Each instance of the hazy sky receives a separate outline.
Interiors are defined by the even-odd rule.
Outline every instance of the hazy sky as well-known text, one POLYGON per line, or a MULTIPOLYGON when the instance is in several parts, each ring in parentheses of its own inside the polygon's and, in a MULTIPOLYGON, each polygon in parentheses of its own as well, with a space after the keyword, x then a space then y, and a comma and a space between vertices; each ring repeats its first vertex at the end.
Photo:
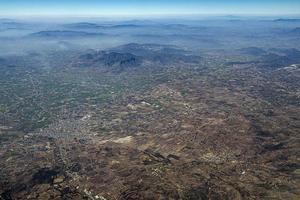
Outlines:
POLYGON ((0 0, 0 15, 101 15, 171 15, 194 14, 237 14, 272 15, 300 14, 300 0, 0 0))

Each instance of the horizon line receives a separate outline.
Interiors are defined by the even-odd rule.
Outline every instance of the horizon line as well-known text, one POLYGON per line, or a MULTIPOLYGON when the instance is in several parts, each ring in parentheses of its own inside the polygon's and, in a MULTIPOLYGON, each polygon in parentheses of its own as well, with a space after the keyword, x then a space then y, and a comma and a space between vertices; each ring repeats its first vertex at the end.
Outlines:
POLYGON ((231 18, 240 17, 299 17, 300 19, 300 13, 298 14, 284 13, 280 14, 262 13, 247 13, 243 14, 225 13, 177 13, 157 14, 159 13, 151 14, 32 14, 24 13, 22 14, 0 14, 0 19, 3 18, 20 17, 24 17, 33 18, 38 17, 55 18, 59 17, 76 18, 85 18, 89 17, 96 18, 100 18, 104 17, 105 18, 126 17, 144 17, 149 18, 156 17, 154 18, 161 17, 233 17, 231 18))

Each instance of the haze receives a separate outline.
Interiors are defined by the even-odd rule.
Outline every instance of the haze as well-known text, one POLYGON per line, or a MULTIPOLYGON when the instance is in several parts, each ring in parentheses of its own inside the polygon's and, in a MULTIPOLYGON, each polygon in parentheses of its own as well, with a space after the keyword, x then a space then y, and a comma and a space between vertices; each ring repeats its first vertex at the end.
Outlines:
POLYGON ((300 199, 300 142, 300 34, 299 1, 288 0, 218 1, 114 0, 110 1, 82 0, 47 1, 29 0, 0 0, 0 123, 0 200, 18 200, 22 199, 41 200, 87 199, 92 200, 138 200, 142 199, 207 200, 300 199))

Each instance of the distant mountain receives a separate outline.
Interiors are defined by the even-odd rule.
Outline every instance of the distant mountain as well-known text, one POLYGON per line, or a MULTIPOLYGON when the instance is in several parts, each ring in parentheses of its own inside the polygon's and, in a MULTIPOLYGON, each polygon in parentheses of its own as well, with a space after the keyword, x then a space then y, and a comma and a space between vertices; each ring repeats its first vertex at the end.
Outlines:
POLYGON ((0 19, 0 29, 25 29, 28 25, 29 24, 20 23, 12 20, 6 19, 0 19))
POLYGON ((103 28, 103 26, 93 23, 83 22, 79 22, 79 23, 66 24, 63 26, 69 28, 82 29, 90 29, 103 28))
POLYGON ((182 62, 191 64, 192 63, 198 63, 201 57, 192 55, 190 54, 192 53, 176 46, 172 45, 149 44, 144 44, 130 43, 128 44, 116 47, 112 49, 113 51, 125 53, 125 52, 140 56, 152 62, 166 65, 167 64, 175 64, 182 63, 182 62))
POLYGON ((81 22, 79 23, 68 24, 62 25, 66 28, 73 29, 116 29, 133 28, 138 28, 143 27, 148 25, 127 24, 123 24, 107 25, 101 25, 94 23, 81 22))
POLYGON ((0 22, 3 26, 4 25, 16 26, 25 25, 22 23, 20 23, 12 21, 3 21, 5 22, 0 22))
POLYGON ((284 67, 284 66, 292 64, 290 59, 286 56, 279 55, 274 53, 269 53, 262 58, 262 62, 264 67, 273 68, 275 69, 280 67, 284 67))
POLYGON ((227 15, 223 16, 220 16, 224 18, 235 19, 240 19, 241 17, 242 16, 232 15, 227 15))
POLYGON ((293 48, 289 48, 287 49, 274 49, 274 51, 279 52, 277 53, 283 54, 291 60, 293 61, 291 62, 300 62, 300 51, 297 49, 293 48))
POLYGON ((300 63, 300 51, 296 49, 292 48, 290 49, 271 49, 272 53, 269 53, 263 56, 262 58, 262 62, 266 64, 264 65, 270 67, 274 68, 283 67, 293 64, 295 64, 300 63))
POLYGON ((299 35, 300 37, 300 27, 298 27, 296 28, 291 31, 290 30, 290 34, 295 35, 299 35))
POLYGON ((78 67, 102 67, 110 69, 113 71, 122 71, 127 68, 137 67, 141 65, 142 63, 142 58, 139 57, 135 55, 128 53, 120 53, 116 52, 100 51, 91 50, 85 54, 80 55, 76 61, 73 65, 73 66, 78 67))
POLYGON ((183 24, 168 24, 163 26, 166 26, 164 27, 177 29, 184 28, 200 28, 198 27, 191 27, 187 25, 183 24))
POLYGON ((0 64, 4 64, 6 60, 5 59, 0 57, 0 64))
POLYGON ((63 25, 63 27, 71 29, 127 29, 127 28, 131 29, 147 27, 165 28, 174 29, 181 29, 185 28, 186 29, 188 28, 193 29, 197 28, 198 29, 200 27, 190 27, 186 25, 182 24, 164 24, 166 25, 158 24, 149 24, 137 23, 139 24, 133 23, 128 23, 114 24, 110 24, 100 25, 95 23, 79 22, 81 23, 77 23, 67 24, 63 25))
POLYGON ((126 20, 121 23, 125 24, 129 24, 142 25, 155 25, 160 24, 156 21, 150 20, 126 20))
POLYGON ((7 18, 0 18, 0 22, 14 22, 15 20, 7 18))
POLYGON ((89 37, 102 36, 105 34, 101 33, 94 33, 79 31, 65 31, 55 30, 53 31, 42 31, 30 34, 29 37, 39 37, 56 38, 61 38, 69 37, 67 38, 74 37, 89 37))
POLYGON ((246 48, 238 49, 238 53, 239 52, 243 54, 251 55, 256 56, 260 56, 267 53, 266 52, 266 51, 260 48, 256 47, 250 47, 246 48))
POLYGON ((132 43, 116 47, 106 51, 102 51, 90 50, 85 53, 80 55, 77 59, 74 60, 73 65, 75 67, 95 67, 113 71, 114 72, 120 72, 126 69, 148 66, 152 64, 152 66, 159 67, 172 66, 180 64, 180 63, 193 64, 199 63, 201 58, 198 56, 189 55, 188 52, 178 48, 175 46, 168 45, 148 44, 143 44, 132 43), (144 63, 148 63, 148 65, 143 65, 144 63))
POLYGON ((300 19, 287 19, 282 18, 274 20, 276 22, 300 22, 300 19))
POLYGON ((115 28, 117 29, 122 28, 120 29, 125 28, 139 28, 145 26, 143 25, 129 24, 122 24, 118 25, 108 26, 105 28, 115 28))
POLYGON ((130 43, 128 44, 123 45, 113 48, 112 50, 119 52, 126 52, 141 56, 148 56, 160 54, 186 54, 191 53, 173 45, 149 44, 142 44, 134 43, 130 43))
POLYGON ((192 64, 199 63, 201 58, 197 56, 190 55, 190 52, 181 49, 175 46, 170 45, 144 44, 131 43, 120 46, 104 51, 89 50, 82 54, 76 59, 74 59, 73 64, 74 67, 95 67, 104 69, 109 70, 113 72, 120 72, 126 69, 148 66, 149 64, 153 66, 159 67, 163 67, 172 65, 176 65, 181 63, 192 64), (144 63, 148 63, 148 65, 143 65, 144 63))

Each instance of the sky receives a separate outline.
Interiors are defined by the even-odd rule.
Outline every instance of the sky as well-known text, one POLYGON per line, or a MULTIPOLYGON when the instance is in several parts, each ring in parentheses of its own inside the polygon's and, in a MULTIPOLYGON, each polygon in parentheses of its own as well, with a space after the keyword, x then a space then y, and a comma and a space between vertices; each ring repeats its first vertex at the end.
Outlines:
POLYGON ((0 15, 16 16, 21 15, 52 15, 91 16, 136 15, 207 15, 221 15, 225 14, 236 15, 300 15, 300 0, 0 0, 0 15))

